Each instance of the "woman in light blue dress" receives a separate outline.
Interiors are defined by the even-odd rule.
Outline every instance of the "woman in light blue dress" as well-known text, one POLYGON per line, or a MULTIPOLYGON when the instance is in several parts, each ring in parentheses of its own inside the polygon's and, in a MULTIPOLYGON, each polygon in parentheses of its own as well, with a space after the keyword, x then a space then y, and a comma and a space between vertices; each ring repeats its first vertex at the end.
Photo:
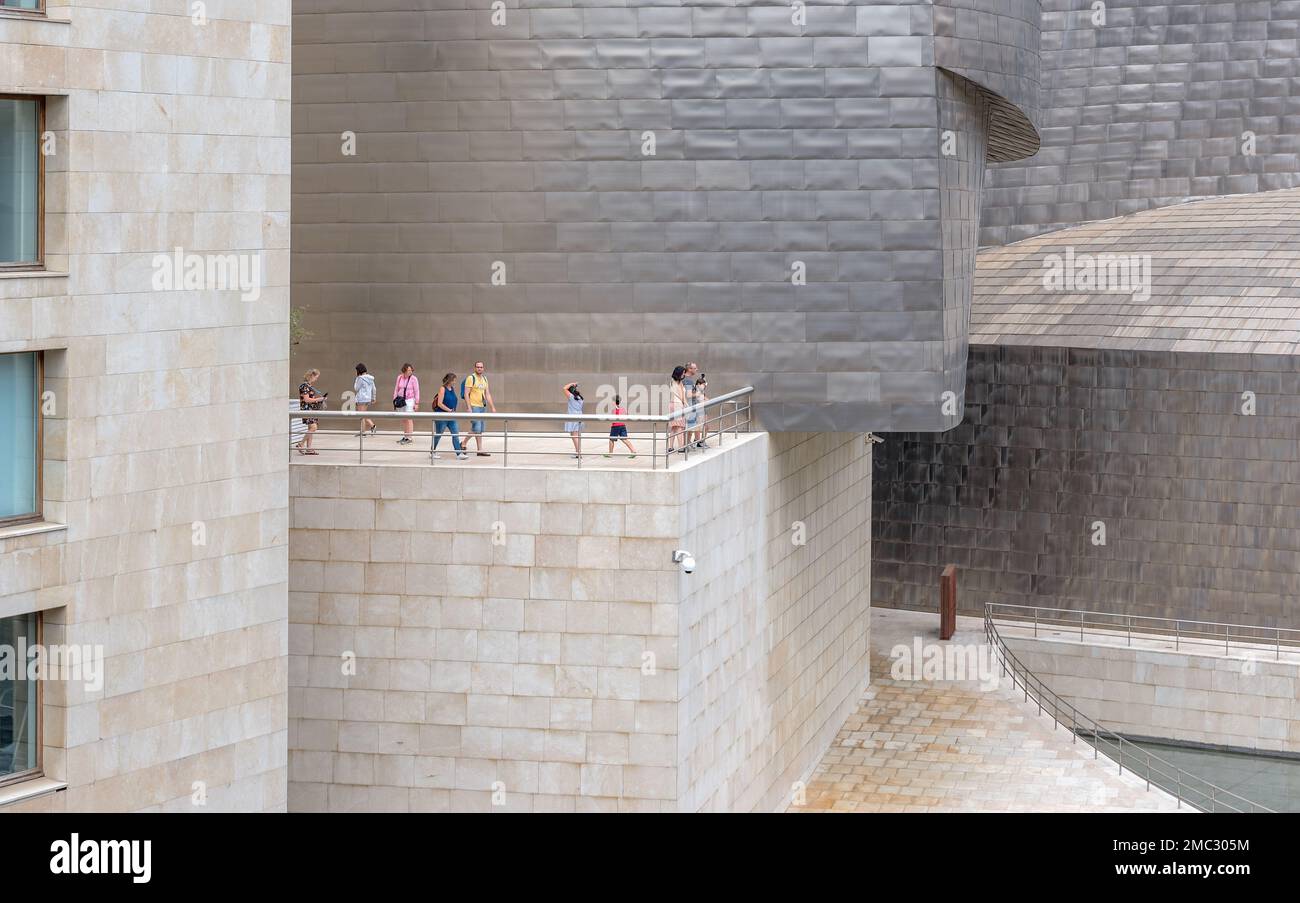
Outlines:
MULTIPOLYGON (((584 400, 577 383, 573 381, 564 387, 568 415, 581 415, 583 411, 584 400)), ((581 434, 584 427, 583 422, 576 420, 564 422, 564 430, 569 433, 574 444, 575 453, 572 457, 581 459, 581 434)))

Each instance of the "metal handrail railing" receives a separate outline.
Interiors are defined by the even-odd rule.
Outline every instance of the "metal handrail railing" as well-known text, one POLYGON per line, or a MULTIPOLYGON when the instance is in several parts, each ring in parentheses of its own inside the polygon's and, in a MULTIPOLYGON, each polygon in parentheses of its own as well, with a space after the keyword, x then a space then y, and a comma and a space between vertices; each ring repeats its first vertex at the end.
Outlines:
POLYGON ((1107 747, 1106 755, 1118 764, 1120 776, 1124 773, 1127 752, 1128 771, 1145 780, 1149 791, 1155 776, 1157 786, 1174 796, 1180 806, 1184 803, 1204 812, 1270 812, 1275 811, 1248 800, 1181 769, 1148 750, 1103 726, 1060 697, 1027 669, 1007 646, 995 624, 993 610, 999 603, 985 603, 985 631, 987 639, 1000 657, 1003 675, 1012 677, 1013 689, 1022 689, 1027 703, 1032 697, 1041 713, 1051 711, 1055 726, 1065 726, 1075 739, 1082 737, 1093 746, 1095 759, 1107 747), (1134 763, 1140 764, 1143 768, 1134 767, 1134 763))
POLYGON ((1090 628, 1109 635, 1122 631, 1127 637, 1127 644, 1131 646, 1134 633, 1174 638, 1175 649, 1179 650, 1184 642, 1211 642, 1217 646, 1222 643, 1225 653, 1230 652, 1234 640, 1244 646, 1272 645, 1279 660, 1283 646, 1300 648, 1300 630, 1189 619, 1167 618, 1119 613, 987 602, 986 607, 1000 612, 1027 613, 1019 618, 1004 616, 1002 620, 1017 620, 1033 624, 1035 638, 1040 627, 1077 630, 1082 641, 1090 628))
MULTIPOLYGON (((434 443, 436 432, 435 421, 481 421, 502 424, 502 429, 459 434, 466 442, 471 435, 502 439, 501 467, 508 467, 510 456, 532 455, 570 457, 573 453, 567 450, 549 451, 510 449, 510 422, 535 424, 573 421, 651 425, 651 469, 668 468, 670 454, 679 453, 688 461, 694 446, 683 438, 689 433, 700 432, 702 442, 715 437, 723 444, 729 432, 734 438, 753 429, 753 386, 747 386, 690 406, 677 413, 646 415, 587 413, 512 413, 472 412, 462 409, 452 412, 289 410, 291 424, 307 418, 325 421, 371 419, 378 425, 411 421, 415 425, 430 422, 428 452, 431 463, 436 463, 434 443), (684 420, 697 414, 697 422, 682 433, 682 448, 669 449, 668 444, 673 438, 668 425, 675 420, 684 420)), ((358 464, 364 460, 366 432, 353 433, 349 430, 328 430, 317 428, 316 436, 352 436, 358 439, 358 464)), ((568 439, 571 434, 532 429, 515 431, 516 437, 568 439)), ((608 441, 608 435, 584 435, 584 441, 608 441)), ((295 441, 303 434, 300 426, 291 435, 295 441)), ((425 451, 411 446, 400 451, 425 451)), ((579 456, 576 467, 581 468, 583 459, 579 456)), ((392 432, 381 433, 388 438, 392 432)))

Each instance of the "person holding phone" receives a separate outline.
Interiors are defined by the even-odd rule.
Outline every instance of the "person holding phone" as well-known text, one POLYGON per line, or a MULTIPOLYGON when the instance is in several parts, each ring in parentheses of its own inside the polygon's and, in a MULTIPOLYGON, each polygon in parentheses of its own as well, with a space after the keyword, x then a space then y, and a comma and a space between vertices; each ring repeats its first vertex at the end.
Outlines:
MULTIPOLYGON (((584 399, 576 382, 571 382, 564 387, 565 397, 567 405, 566 413, 570 416, 583 414, 584 399)), ((585 425, 580 420, 571 420, 564 423, 564 431, 570 434, 576 452, 572 457, 576 459, 581 459, 581 433, 585 425)))
MULTIPOLYGON (((688 418, 688 426, 694 426, 692 433, 694 444, 696 448, 704 449, 709 447, 706 441, 706 429, 704 425, 707 421, 707 417, 702 410, 695 413, 693 420, 688 418)), ((695 405, 702 405, 708 401, 707 388, 707 380, 705 374, 700 373, 695 377, 693 390, 690 397, 690 404, 695 405)))
MULTIPOLYGON (((318 411, 323 409, 328 393, 321 393, 317 391, 314 385, 320 376, 320 370, 313 368, 305 373, 298 389, 300 405, 300 411, 318 411)), ((303 422, 307 429, 307 435, 295 445, 301 455, 317 455, 320 453, 312 448, 313 437, 318 428, 318 418, 303 418, 303 422)))

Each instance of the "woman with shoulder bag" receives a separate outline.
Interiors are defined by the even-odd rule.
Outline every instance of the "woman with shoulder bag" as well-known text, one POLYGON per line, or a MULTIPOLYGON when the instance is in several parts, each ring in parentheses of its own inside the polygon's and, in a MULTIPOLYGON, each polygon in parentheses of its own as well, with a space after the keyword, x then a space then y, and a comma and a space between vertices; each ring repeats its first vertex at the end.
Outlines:
MULTIPOLYGON (((396 410, 412 413, 418 410, 419 400, 419 382, 415 374, 415 367, 409 363, 405 363, 402 367, 395 386, 393 403, 396 410)), ((398 444, 409 444, 413 441, 412 437, 414 426, 413 420, 404 420, 404 436, 398 440, 398 444)))

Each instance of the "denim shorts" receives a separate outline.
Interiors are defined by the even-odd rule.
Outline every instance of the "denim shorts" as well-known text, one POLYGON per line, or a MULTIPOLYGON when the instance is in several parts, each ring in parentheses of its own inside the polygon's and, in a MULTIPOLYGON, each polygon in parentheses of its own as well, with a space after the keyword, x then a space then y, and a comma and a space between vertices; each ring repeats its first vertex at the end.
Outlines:
MULTIPOLYGON (((470 427, 471 432, 476 433, 483 433, 485 430, 485 421, 481 420, 472 420, 470 427)), ((487 411, 486 407, 480 406, 471 406, 471 413, 482 413, 487 411)))
POLYGON ((627 438, 628 434, 626 425, 611 425, 610 438, 627 438))

